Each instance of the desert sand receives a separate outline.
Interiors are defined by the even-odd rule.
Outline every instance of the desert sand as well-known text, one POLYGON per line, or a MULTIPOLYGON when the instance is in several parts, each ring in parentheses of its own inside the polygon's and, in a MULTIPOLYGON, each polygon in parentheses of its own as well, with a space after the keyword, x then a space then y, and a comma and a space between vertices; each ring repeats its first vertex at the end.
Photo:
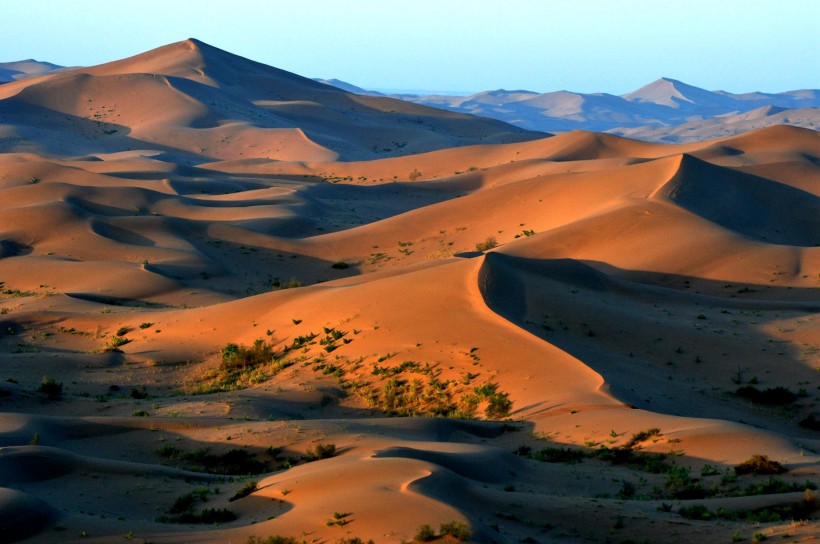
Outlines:
POLYGON ((776 126, 730 138, 663 146, 587 131, 550 136, 483 119, 377 97, 357 96, 242 58, 192 39, 120 61, 0 84, 0 540, 7 542, 241 542, 278 535, 306 542, 412 542, 423 525, 468 528, 470 542, 729 542, 759 534, 789 542, 817 541, 815 486, 820 482, 817 429, 820 357, 820 136, 813 130, 776 126), (734 470, 753 455, 765 455, 786 470, 775 476, 734 470), (774 405, 751 395, 785 391, 792 396, 774 405), (701 504, 712 518, 685 515, 701 504))

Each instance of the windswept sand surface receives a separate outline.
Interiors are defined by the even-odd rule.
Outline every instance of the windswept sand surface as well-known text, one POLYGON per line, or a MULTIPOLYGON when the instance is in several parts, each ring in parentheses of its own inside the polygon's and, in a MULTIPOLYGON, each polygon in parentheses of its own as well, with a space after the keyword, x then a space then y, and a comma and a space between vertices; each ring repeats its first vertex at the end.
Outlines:
POLYGON ((804 483, 820 481, 817 432, 797 423, 816 417, 820 361, 820 137, 815 131, 781 127, 685 146, 651 144, 581 131, 543 139, 484 120, 422 108, 436 130, 424 136, 394 122, 410 144, 381 160, 367 155, 385 120, 370 110, 394 107, 389 99, 353 96, 233 60, 199 42, 187 41, 117 63, 0 85, 0 408, 0 540, 35 542, 246 542, 249 536, 287 535, 313 543, 357 537, 379 543, 411 541, 420 525, 465 521, 475 542, 730 542, 735 533, 750 542, 754 533, 806 543, 817 536, 816 522, 692 521, 679 513, 694 503, 741 512, 805 502, 804 483), (525 452, 567 447, 586 452, 623 446, 644 430, 634 450, 663 454, 672 473, 596 458, 556 463, 533 460, 525 452), (755 454, 767 455, 789 469, 778 477, 792 492, 735 496, 770 476, 734 475, 733 467, 755 454), (254 91, 226 106, 225 83, 241 68, 281 91, 282 106, 254 91), (237 375, 220 369, 226 346, 255 344, 272 352, 237 375), (744 385, 787 388, 799 396, 786 406, 762 405, 735 394, 744 385), (278 129, 249 119, 248 99, 278 114, 312 119, 313 129, 296 129, 292 117, 278 129), (217 524, 170 523, 167 517, 226 507, 237 519, 217 524), (322 127, 310 110, 320 106, 312 93, 332 95, 339 118, 322 127), (305 458, 332 443, 336 455, 311 462, 305 458), (63 387, 60 395, 37 391, 47 377, 63 387), (351 115, 377 127, 346 126, 351 115), (257 490, 230 500, 250 480, 257 490), (690 482, 673 479, 689 468, 690 482))

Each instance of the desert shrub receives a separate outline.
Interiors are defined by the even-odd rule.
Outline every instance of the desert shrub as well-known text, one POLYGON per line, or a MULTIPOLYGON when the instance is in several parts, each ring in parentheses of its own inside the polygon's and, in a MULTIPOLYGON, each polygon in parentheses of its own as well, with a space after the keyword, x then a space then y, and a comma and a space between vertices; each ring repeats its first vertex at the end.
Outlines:
POLYGON ((267 470, 266 464, 257 460, 255 455, 243 449, 232 449, 221 455, 211 454, 207 448, 197 448, 191 451, 184 451, 174 446, 165 444, 156 451, 159 455, 170 460, 179 462, 187 470, 217 474, 260 474, 267 470))
POLYGON ((334 457, 336 453, 336 448, 335 444, 326 444, 318 443, 313 450, 308 450, 306 457, 306 460, 311 461, 315 461, 334 457))
POLYGON ((651 428, 645 431, 641 431, 633 435, 622 447, 624 449, 631 450, 635 449, 637 445, 655 436, 659 436, 661 432, 659 428, 651 428))
POLYGON ((488 419, 498 419, 510 416, 512 406, 512 402, 509 398, 509 394, 504 392, 497 392, 488 397, 488 404, 485 410, 485 414, 488 419))
POLYGON ((467 524, 460 521, 454 520, 440 525, 440 533, 443 535, 449 535, 457 539, 457 540, 466 541, 472 536, 472 532, 467 524))
POLYGON ((121 351, 119 347, 131 342, 131 340, 123 336, 119 335, 114 335, 111 339, 102 349, 103 352, 117 352, 121 351))
POLYGON ((663 473, 669 470, 670 466, 665 461, 667 455, 660 453, 650 453, 636 452, 631 449, 626 449, 622 447, 616 448, 609 448, 605 446, 601 447, 592 451, 589 456, 617 465, 624 464, 633 468, 656 474, 663 473))
POLYGON ((169 514, 180 514, 192 510, 197 501, 199 500, 200 496, 194 493, 187 493, 177 498, 168 510, 169 514))
POLYGON ((256 481, 248 481, 240 488, 235 492, 233 496, 229 498, 229 502, 231 502, 245 497, 253 493, 258 489, 256 481))
POLYGON ((40 385, 38 389, 38 392, 46 394, 49 399, 55 400, 61 397, 63 388, 62 383, 58 383, 52 378, 45 376, 42 380, 40 385))
POLYGON ((688 468, 675 466, 670 468, 667 473, 666 488, 673 497, 684 500, 702 498, 707 496, 700 483, 691 478, 690 470, 688 468))
POLYGON ((133 418, 134 417, 147 417, 151 414, 145 410, 139 410, 132 413, 133 418))
POLYGON ((121 337, 126 335, 130 332, 130 328, 127 326, 121 326, 116 332, 116 336, 117 336, 121 337))
POLYGON ((251 347, 230 343, 225 346, 221 353, 222 357, 220 368, 226 370, 243 369, 269 363, 274 358, 273 346, 261 339, 257 339, 251 347))
POLYGON ((586 454, 585 451, 567 448, 548 447, 533 453, 532 458, 541 462, 556 463, 564 463, 573 464, 582 461, 586 454))
POLYGON ((359 537, 352 537, 350 538, 343 538, 336 541, 336 544, 374 544, 374 541, 372 540, 365 541, 359 537))
POLYGON ((475 247, 477 251, 485 252, 498 246, 497 239, 493 236, 488 236, 484 242, 477 243, 475 247))
POLYGON ((734 467, 734 470, 737 475, 749 474, 751 473, 764 475, 769 474, 780 474, 786 472, 786 469, 778 462, 770 460, 767 456, 756 454, 746 461, 734 467))
POLYGON ((141 329, 146 329, 152 326, 154 324, 150 322, 144 322, 139 325, 140 330, 141 329))
POLYGON ((177 523, 206 524, 225 523, 237 519, 237 515, 233 512, 224 508, 220 509, 207 508, 198 513, 194 511, 195 506, 200 502, 206 502, 209 491, 207 488, 200 488, 178 497, 167 511, 167 515, 160 516, 157 521, 164 523, 177 523))
POLYGON ((627 480, 623 480, 622 485, 619 491, 618 490, 617 497, 620 499, 630 499, 634 497, 637 491, 635 485, 627 480))
POLYGON ((269 535, 271 536, 263 537, 249 536, 245 544, 305 544, 305 540, 299 541, 292 537, 287 537, 279 535, 269 535))
POLYGON ((263 382, 287 367, 291 366, 294 362, 281 357, 288 351, 286 347, 282 354, 274 352, 274 341, 266 341, 258 338, 251 346, 240 345, 235 343, 229 343, 221 350, 221 360, 219 366, 211 370, 199 380, 193 388, 193 392, 208 392, 240 388, 263 382))
POLYGON ((434 531, 429 524, 422 524, 418 529, 414 537, 414 541, 421 542, 427 542, 433 540, 436 536, 434 531))
POLYGON ((752 403, 771 406, 786 405, 793 403, 798 399, 797 395, 788 389, 781 386, 760 390, 753 386, 744 386, 736 389, 736 394, 742 398, 748 399, 752 403))
POLYGON ((130 396, 134 399, 147 399, 148 395, 146 388, 143 386, 135 388, 131 388, 130 396))
POLYGON ((798 425, 805 428, 816 431, 820 431, 820 418, 816 417, 814 413, 807 416, 799 421, 798 425))
POLYGON ((487 402, 485 409, 485 414, 488 419, 498 419, 509 416, 512 406, 512 402, 509 398, 509 394, 498 390, 497 384, 487 382, 481 386, 474 388, 474 392, 480 401, 482 399, 487 402))
POLYGON ((337 269, 345 269, 349 268, 349 266, 346 262, 340 261, 333 263, 330 268, 337 269))
POLYGON ((766 481, 748 485, 734 494, 741 496, 746 496, 772 494, 784 493, 805 490, 813 490, 818 487, 812 482, 807 480, 803 483, 790 483, 772 476, 766 481))
POLYGON ((680 515, 688 519, 701 520, 709 520, 713 518, 714 514, 705 506, 701 504, 695 504, 688 507, 682 507, 677 511, 680 515))
POLYGON ((233 512, 224 508, 217 509, 213 508, 207 508, 198 514, 194 514, 189 518, 185 513, 181 516, 186 519, 180 519, 179 523, 190 523, 215 524, 226 523, 237 519, 237 515, 233 512))

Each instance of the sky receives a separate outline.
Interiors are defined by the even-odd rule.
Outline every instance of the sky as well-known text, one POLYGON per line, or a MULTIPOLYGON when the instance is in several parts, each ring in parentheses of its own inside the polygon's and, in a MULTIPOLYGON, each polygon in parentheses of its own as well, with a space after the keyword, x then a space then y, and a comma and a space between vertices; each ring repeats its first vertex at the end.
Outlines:
POLYGON ((0 0, 0 62, 33 58, 66 66, 93 65, 122 58, 191 37, 228 51, 307 77, 337 78, 367 89, 394 91, 442 91, 461 95, 491 89, 627 93, 664 76, 710 90, 775 92, 820 87, 820 5, 817 0, 417 0, 287 0, 0 0))

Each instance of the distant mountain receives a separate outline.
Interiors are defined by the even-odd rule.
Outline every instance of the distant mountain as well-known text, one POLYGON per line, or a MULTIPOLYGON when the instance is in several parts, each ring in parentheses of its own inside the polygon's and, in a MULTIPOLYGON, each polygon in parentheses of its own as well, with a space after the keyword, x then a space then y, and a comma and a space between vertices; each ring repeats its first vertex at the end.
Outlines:
POLYGON ((369 96, 387 96, 380 92, 367 90, 349 83, 336 79, 325 79, 313 78, 314 81, 335 87, 351 93, 369 96))
POLYGON ((0 83, 4 83, 51 72, 65 68, 48 62, 37 61, 33 59, 26 59, 26 60, 10 62, 0 63, 0 83))
POLYGON ((562 132, 578 129, 613 133, 653 141, 680 142, 736 133, 774 124, 787 124, 815 129, 820 123, 820 90, 799 90, 773 94, 759 92, 739 94, 702 89, 674 79, 664 77, 625 95, 619 96, 603 93, 590 94, 560 91, 539 94, 525 90, 492 90, 465 96, 421 95, 404 94, 391 96, 415 103, 501 120, 533 131, 562 132), (759 116, 753 121, 743 118, 742 114, 770 106, 800 111, 795 113, 779 112, 759 116))
POLYGON ((692 121, 671 127, 657 127, 647 126, 629 129, 621 129, 617 131, 620 135, 650 141, 677 143, 688 143, 736 135, 761 128, 777 125, 788 125, 820 130, 820 108, 781 108, 769 105, 742 113, 692 121))
POLYGON ((518 142, 546 136, 498 121, 433 108, 382 96, 359 96, 313 80, 235 55, 191 38, 131 57, 101 65, 46 73, 44 77, 17 80, 0 85, 0 125, 15 126, 13 134, 0 140, 0 151, 18 150, 24 141, 27 150, 65 156, 85 154, 90 140, 97 140, 95 151, 115 152, 136 149, 153 149, 189 155, 190 160, 215 159, 229 160, 254 158, 289 161, 360 160, 412 154, 465 145, 518 142))

